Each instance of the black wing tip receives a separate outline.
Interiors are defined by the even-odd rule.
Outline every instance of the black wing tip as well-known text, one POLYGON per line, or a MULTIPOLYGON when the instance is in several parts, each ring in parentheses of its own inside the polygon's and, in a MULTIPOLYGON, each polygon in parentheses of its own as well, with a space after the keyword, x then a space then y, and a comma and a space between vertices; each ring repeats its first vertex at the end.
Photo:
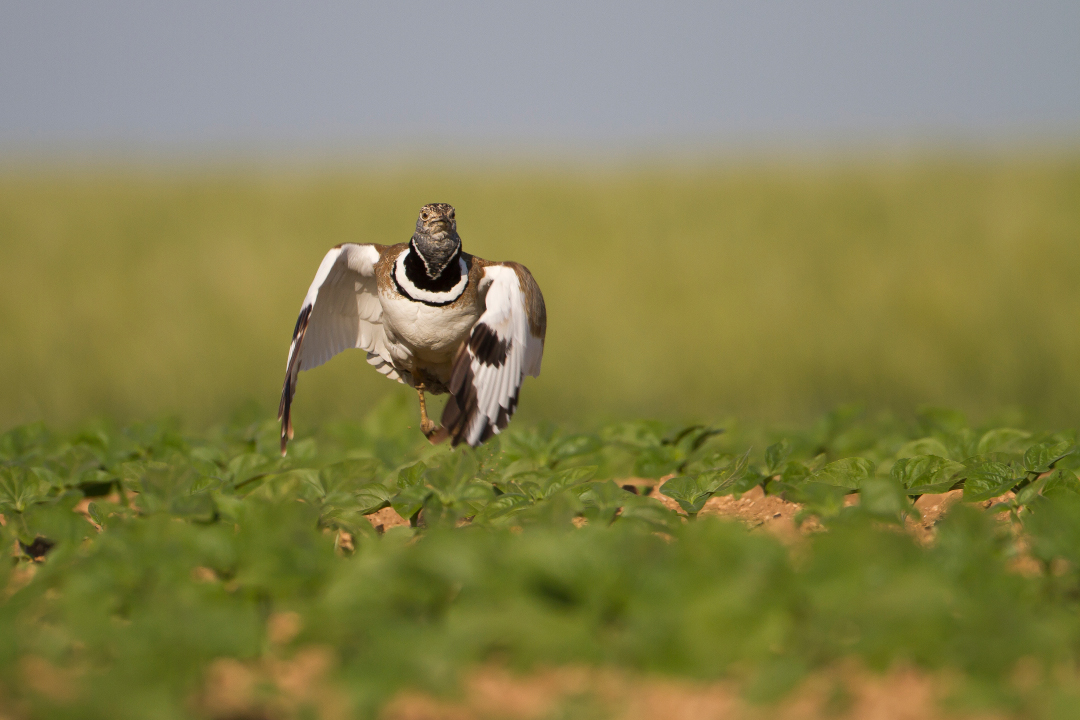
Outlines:
POLYGON ((291 419, 291 403, 295 392, 297 375, 300 368, 300 357, 303 340, 308 324, 313 305, 305 304, 302 308, 293 331, 292 342, 290 350, 290 357, 279 403, 278 418, 282 424, 280 447, 281 455, 286 456, 288 440, 293 437, 293 429, 291 419))
POLYGON ((295 343, 297 339, 306 329, 311 312, 313 308, 313 304, 305 304, 302 308, 296 322, 292 336, 292 341, 295 343))
POLYGON ((288 440, 292 437, 291 409, 287 403, 283 413, 279 413, 278 419, 281 421, 280 449, 282 457, 286 455, 286 449, 288 440))
POLYGON ((278 417, 281 421, 280 451, 283 458, 286 454, 288 441, 292 439, 294 434, 291 418, 291 413, 287 407, 284 417, 278 417))
POLYGON ((283 387, 278 409, 277 414, 277 419, 282 420, 288 412, 289 408, 290 400, 289 377, 286 377, 283 387))
POLYGON ((281 441, 280 445, 281 455, 285 457, 287 442, 292 435, 291 414, 291 403, 295 388, 292 372, 292 367, 290 367, 287 372, 283 385, 281 397, 279 403, 277 418, 281 423, 281 441))

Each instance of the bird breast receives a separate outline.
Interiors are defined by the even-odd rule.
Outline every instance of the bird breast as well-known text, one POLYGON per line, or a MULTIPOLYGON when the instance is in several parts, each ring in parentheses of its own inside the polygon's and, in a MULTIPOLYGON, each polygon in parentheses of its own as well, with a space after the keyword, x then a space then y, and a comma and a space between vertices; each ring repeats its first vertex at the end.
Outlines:
POLYGON ((444 306, 433 306, 411 300, 393 291, 379 293, 382 306, 384 326, 397 341, 408 346, 415 357, 431 362, 452 362, 457 349, 466 338, 482 311, 482 307, 475 299, 463 298, 458 302, 444 306))

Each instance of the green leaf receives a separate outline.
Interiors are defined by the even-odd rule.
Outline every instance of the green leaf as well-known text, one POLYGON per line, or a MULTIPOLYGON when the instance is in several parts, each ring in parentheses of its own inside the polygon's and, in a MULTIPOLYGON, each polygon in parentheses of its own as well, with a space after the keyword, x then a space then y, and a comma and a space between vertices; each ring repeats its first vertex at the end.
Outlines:
POLYGON ((983 455, 995 452, 1020 452, 1024 441, 1030 437, 1030 433, 1021 430, 1010 428, 996 428, 988 431, 981 436, 975 450, 976 454, 983 455))
POLYGON ((391 505, 400 516, 407 519, 411 518, 423 507, 425 502, 433 493, 432 489, 422 483, 417 483, 405 487, 391 499, 391 505))
POLYGON ((790 443, 786 440, 781 441, 769 446, 766 450, 765 456, 766 462, 766 471, 768 475, 772 476, 780 474, 792 451, 790 443))
POLYGON ((370 514, 390 505, 395 493, 393 489, 377 482, 372 482, 361 486, 354 494, 358 506, 357 511, 365 515, 370 514))
POLYGON ((776 483, 775 492, 771 485, 769 490, 775 494, 781 494, 786 500, 802 504, 806 513, 825 518, 836 517, 844 507, 845 497, 848 493, 847 489, 841 486, 810 481, 794 486, 783 483, 776 483))
POLYGON ((946 492, 960 479, 966 469, 963 464, 933 455, 923 455, 912 457, 902 458, 896 461, 891 470, 890 477, 902 487, 906 489, 907 494, 912 495, 930 494, 946 492))
POLYGON ((652 447, 647 447, 640 450, 634 464, 634 474, 639 477, 646 478, 659 478, 676 471, 686 458, 686 453, 681 447, 674 445, 659 445, 652 447))
POLYGON ((865 458, 853 457, 839 460, 830 463, 812 475, 810 481, 842 487, 854 490, 859 489, 864 481, 873 475, 875 464, 865 458))
POLYGON ((826 452, 822 452, 804 464, 811 473, 815 473, 823 468, 828 462, 828 454, 826 452))
POLYGON ((373 481, 380 466, 379 460, 372 458, 362 458, 358 459, 348 459, 325 467, 319 472, 319 476, 323 490, 327 494, 337 491, 354 491, 360 487, 373 481))
POLYGON ((722 488, 722 494, 729 494, 739 496, 770 480, 772 476, 763 475, 755 469, 749 467, 738 477, 733 479, 731 483, 722 488))
POLYGON ((227 465, 227 476, 233 487, 238 488, 250 483, 264 476, 271 468, 271 463, 265 456, 255 453, 249 453, 234 457, 227 465))
POLYGON ((708 487, 714 493, 731 486, 736 483, 747 474, 751 448, 748 448, 743 455, 730 458, 726 467, 713 470, 702 474, 711 477, 708 487))
POLYGON ((217 509, 213 499, 209 493, 204 492, 190 495, 183 495, 173 498, 168 509, 172 515, 197 522, 211 522, 217 515, 217 509))
POLYGON ((1061 468, 1055 468, 1052 473, 1045 478, 1042 487, 1042 496, 1049 498, 1054 498, 1080 495, 1080 481, 1072 470, 1061 468))
POLYGON ((1023 465, 1028 472, 1041 474, 1047 472, 1060 460, 1065 457, 1073 451, 1072 443, 1067 442, 1056 442, 1040 443, 1029 448, 1024 454, 1023 465))
POLYGON ((598 466, 587 466, 567 469, 551 474, 546 482, 538 483, 538 499, 543 499, 563 490, 576 486, 588 481, 595 476, 598 470, 598 466))
POLYGON ((572 458, 593 454, 601 450, 603 446, 598 438, 592 435, 578 434, 559 439, 551 450, 550 456, 553 463, 560 463, 572 458))
POLYGON ((86 476, 101 470, 103 452, 87 445, 77 445, 67 449, 60 455, 50 461, 46 467, 50 470, 49 478, 52 484, 65 489, 75 487, 83 483, 86 476))
POLYGON ((1015 476, 1012 467, 1004 463, 992 461, 986 461, 978 464, 968 470, 966 476, 963 500, 970 502, 976 502, 985 500, 998 496, 1010 489, 1023 479, 1015 476))
POLYGON ((669 480, 659 489, 661 493, 675 500, 690 516, 695 516, 713 494, 734 484, 746 473, 750 451, 737 458, 727 457, 728 466, 695 475, 677 477, 669 480))
POLYGON ((696 516, 713 493, 707 488, 711 483, 710 479, 702 475, 682 476, 669 479, 660 487, 660 493, 675 500, 688 515, 696 516))
POLYGON ((516 511, 529 506, 531 502, 530 498, 522 494, 510 493, 504 493, 487 503, 474 519, 474 523, 479 524, 501 520, 511 515, 516 511))
POLYGON ((931 455, 941 457, 948 457, 949 453, 945 445, 939 439, 932 437, 926 437, 910 441, 903 445, 897 453, 897 457, 901 459, 926 455, 931 455))
POLYGON ((652 530, 671 531, 679 527, 682 522, 678 514, 669 509, 656 499, 638 496, 627 493, 628 497, 624 498, 622 510, 619 516, 619 523, 633 522, 638 523, 652 530))
POLYGON ((86 538, 97 535, 95 528, 77 513, 72 512, 71 507, 78 498, 73 493, 69 502, 63 502, 36 504, 28 509, 25 515, 25 537, 21 538, 24 542, 38 536, 46 538, 59 546, 76 547, 86 538))
POLYGON ((399 470, 397 476, 397 486, 400 488, 405 488, 422 483, 427 466, 422 462, 416 462, 399 470))
POLYGON ((288 456, 293 463, 310 461, 316 458, 318 454, 316 439, 312 438, 304 438, 290 442, 288 449, 288 456))
POLYGON ((461 486, 456 494, 455 499, 460 502, 477 509, 485 505, 496 497, 492 485, 489 483, 481 481, 467 482, 461 486))
POLYGON ((24 512, 32 505, 43 501, 47 498, 50 486, 39 478, 36 473, 21 467, 0 467, 0 510, 5 511, 24 512))
POLYGON ((788 461, 783 467, 780 480, 786 484, 791 485, 798 485, 808 480, 814 472, 808 466, 801 462, 795 461, 788 461))
POLYGON ((908 499, 904 487, 898 482, 892 479, 872 477, 864 481, 860 490, 860 510, 876 518, 888 520, 894 522, 902 522, 905 515, 911 513, 914 509, 908 499))
POLYGON ((725 433, 722 428, 716 428, 698 424, 695 424, 682 429, 678 432, 670 439, 664 441, 664 443, 683 447, 685 452, 689 454, 698 450, 711 438, 725 433))
POLYGON ((94 522, 104 527, 109 523, 109 512, 113 509, 119 509, 119 506, 112 503, 104 502, 90 502, 87 507, 87 513, 94 522))
POLYGON ((620 508, 624 505, 628 498, 638 497, 620 488, 611 480, 588 483, 575 488, 579 498, 584 507, 584 515, 591 523, 610 524, 614 519, 620 508))

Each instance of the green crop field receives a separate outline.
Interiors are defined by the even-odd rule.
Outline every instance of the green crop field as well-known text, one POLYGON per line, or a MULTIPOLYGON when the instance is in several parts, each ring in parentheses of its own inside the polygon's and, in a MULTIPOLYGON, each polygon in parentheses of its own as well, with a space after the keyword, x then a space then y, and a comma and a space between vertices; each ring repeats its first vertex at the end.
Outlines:
MULTIPOLYGON (((6 599, 0 606, 0 710, 6 718, 371 717, 405 689, 451 699, 468 669, 490 662, 522 674, 544 667, 596 666, 648 677, 682 677, 697 682, 731 680, 752 705, 769 709, 811 675, 854 662, 877 673, 899 666, 950 678, 946 701, 955 709, 989 711, 1017 717, 1069 717, 1079 693, 1080 487, 1074 434, 970 427, 957 412, 927 411, 908 424, 864 420, 851 413, 831 413, 806 431, 782 434, 641 422, 612 424, 595 433, 571 434, 549 427, 517 427, 478 451, 430 447, 406 424, 413 407, 388 399, 360 423, 327 424, 324 434, 299 439, 282 459, 273 421, 226 425, 196 437, 166 425, 89 426, 77 434, 57 435, 36 424, 0 435, 0 505, 4 543, 19 543, 16 562, 0 564, 6 599), (708 499, 757 489, 802 504, 797 521, 815 528, 792 547, 768 534, 705 515, 708 499), (965 499, 933 527, 934 541, 922 544, 901 529, 920 515, 912 499, 959 489, 965 499), (386 528, 365 518, 386 506, 414 522, 386 528), (671 474, 658 495, 646 490, 671 474), (281 669, 314 662, 315 671, 281 669), (636 477, 635 493, 621 479, 636 477)), ((585 687, 546 717, 603 717, 585 687)), ((831 695, 833 717, 844 712, 849 693, 840 674, 831 695)))
POLYGON ((881 717, 1073 718, 1080 698, 1080 460, 1076 433, 1080 380, 1080 155, 1064 157, 724 165, 575 171, 493 169, 425 175, 407 171, 4 169, 0 176, 0 538, 12 561, 0 563, 0 718, 482 720, 881 717), (520 411, 506 432, 478 450, 427 445, 419 431, 415 392, 381 378, 354 352, 301 376, 295 409, 297 436, 282 459, 274 415, 295 313, 324 251, 341 241, 403 242, 420 204, 453 202, 466 249, 485 258, 518 260, 531 268, 547 298, 549 329, 542 377, 525 381, 520 411), (871 713, 875 696, 894 714, 871 713))

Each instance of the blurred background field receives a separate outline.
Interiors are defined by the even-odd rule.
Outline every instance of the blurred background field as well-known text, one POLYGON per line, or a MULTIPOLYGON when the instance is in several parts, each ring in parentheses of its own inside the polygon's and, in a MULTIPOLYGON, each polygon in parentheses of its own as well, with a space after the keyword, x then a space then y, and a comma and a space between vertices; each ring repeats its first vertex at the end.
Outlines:
MULTIPOLYGON (((549 332, 542 377, 526 382, 520 417, 576 425, 629 417, 798 422, 838 404, 859 402, 871 410, 906 413, 923 404, 954 406, 978 417, 1012 407, 1030 422, 1075 425, 1080 394, 1080 152, 1053 155, 995 154, 813 161, 744 160, 693 164, 520 165, 371 168, 338 164, 324 170, 240 165, 172 171, 143 165, 8 167, 0 174, 0 372, 0 428, 39 419, 66 426, 96 415, 125 420, 173 414, 194 427, 216 422, 242 406, 269 416, 275 409, 295 314, 324 251, 341 242, 407 241, 420 204, 441 200, 456 205, 466 250, 487 258, 519 260, 534 272, 548 300, 549 332)), ((385 394, 411 392, 376 375, 355 351, 301 377, 295 418, 301 435, 323 421, 360 418, 385 394)))

